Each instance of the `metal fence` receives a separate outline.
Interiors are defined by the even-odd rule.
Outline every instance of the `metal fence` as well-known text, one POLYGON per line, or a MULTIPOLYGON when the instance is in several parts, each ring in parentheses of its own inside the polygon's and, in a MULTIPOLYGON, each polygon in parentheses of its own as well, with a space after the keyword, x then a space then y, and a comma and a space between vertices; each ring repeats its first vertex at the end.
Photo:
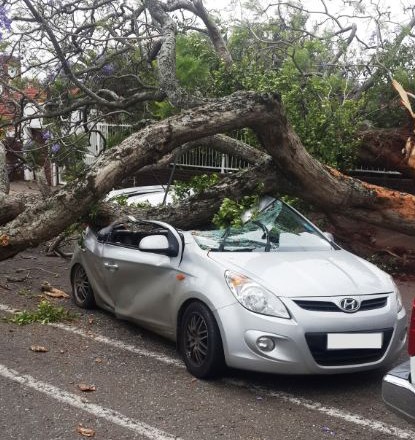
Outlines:
POLYGON ((123 133, 132 134, 134 130, 132 125, 126 124, 111 124, 100 122, 95 125, 90 135, 90 145, 88 149, 88 155, 92 157, 97 157, 104 149, 107 145, 108 140, 112 137, 116 137, 118 134, 123 133))
POLYGON ((210 147, 205 147, 199 146, 180 155, 176 162, 177 165, 183 168, 187 168, 206 169, 218 171, 221 173, 236 171, 240 169, 249 167, 249 163, 239 157, 222 153, 210 147))
MULTIPOLYGON (((213 148, 200 146, 188 151, 180 155, 177 160, 176 164, 183 168, 205 169, 215 171, 222 173, 231 172, 248 167, 249 163, 239 157, 222 153, 217 151, 213 148)), ((133 126, 126 124, 117 124, 97 123, 90 137, 90 145, 87 153, 85 157, 85 164, 92 165, 96 160, 99 155, 104 149, 106 142, 112 137, 114 137, 121 132, 133 133, 133 126)))

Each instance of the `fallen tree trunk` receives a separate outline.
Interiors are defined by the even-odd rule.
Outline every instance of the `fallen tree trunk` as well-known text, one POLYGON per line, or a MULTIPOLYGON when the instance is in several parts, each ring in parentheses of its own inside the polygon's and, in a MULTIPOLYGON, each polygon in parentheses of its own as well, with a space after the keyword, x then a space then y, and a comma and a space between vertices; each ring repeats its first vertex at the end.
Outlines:
POLYGON ((108 225, 118 219, 131 214, 138 219, 156 219, 170 223, 177 228, 186 230, 201 228, 211 223, 212 217, 219 209, 224 198, 239 199, 248 194, 272 194, 276 196, 288 193, 290 189, 289 183, 275 176, 275 169, 269 157, 259 165, 222 179, 218 184, 211 188, 207 189, 202 193, 183 201, 178 205, 173 205, 154 207, 148 207, 120 206, 112 202, 101 203, 92 222, 94 227, 98 229, 108 225))
POLYGON ((361 144, 357 151, 358 158, 362 163, 369 164, 389 170, 399 171, 404 175, 409 177, 415 179, 415 151, 405 149, 409 137, 414 137, 413 131, 406 129, 374 129, 364 131, 360 133, 361 140, 361 144))
POLYGON ((145 166, 156 162, 163 156, 186 142, 218 133, 253 125, 262 121, 264 125, 271 124, 278 113, 280 103, 277 95, 263 95, 246 92, 232 95, 151 125, 132 135, 116 147, 107 152, 93 165, 88 173, 46 199, 29 205, 18 217, 0 229, 0 260, 11 257, 25 248, 37 245, 57 235, 68 226, 94 208, 100 199, 122 180, 145 166))
POLYGON ((0 192, 0 226, 5 224, 11 221, 24 211, 27 206, 32 203, 36 203, 38 197, 35 195, 28 195, 24 194, 14 195, 8 195, 0 192))
MULTIPOLYGON (((139 210, 138 217, 154 217, 164 219, 183 229, 194 228, 206 223, 217 210, 223 197, 237 198, 247 193, 264 192, 277 195, 283 193, 297 196, 311 203, 325 213, 393 230, 415 236, 415 197, 361 182, 322 164, 309 155, 288 123, 277 95, 264 95, 247 92, 232 95, 201 106, 147 127, 129 137, 116 147, 106 152, 94 165, 88 173, 45 200, 30 203, 20 215, 0 229, 0 259, 5 259, 28 247, 36 245, 56 236, 65 228, 91 211, 97 212, 99 200, 126 177, 148 165, 156 163, 164 156, 187 142, 243 127, 250 127, 255 130, 267 153, 261 153, 253 160, 264 160, 258 166, 222 181, 218 187, 207 192, 198 200, 193 198, 178 208, 154 208, 145 212, 139 210)), ((111 216, 122 215, 121 210, 108 207, 106 217, 101 212, 101 218, 108 222, 111 216)))
POLYGON ((283 176, 291 185, 292 194, 297 196, 316 206, 324 212, 329 212, 359 221, 387 228, 411 235, 415 235, 415 197, 411 195, 369 184, 347 176, 334 169, 324 165, 315 159, 306 151, 299 138, 288 123, 281 107, 280 112, 273 124, 255 128, 264 147, 273 159, 277 174, 283 176))

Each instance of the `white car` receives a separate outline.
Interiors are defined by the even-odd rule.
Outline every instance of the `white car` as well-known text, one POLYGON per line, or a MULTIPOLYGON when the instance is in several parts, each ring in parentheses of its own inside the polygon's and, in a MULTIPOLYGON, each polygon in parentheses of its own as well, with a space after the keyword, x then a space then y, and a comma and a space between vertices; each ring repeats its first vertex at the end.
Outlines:
POLYGON ((385 402, 389 407, 411 421, 415 421, 415 300, 414 300, 411 319, 409 327, 408 352, 410 359, 392 370, 383 378, 382 395, 385 402))
POLYGON ((113 201, 117 202, 118 198, 120 197, 124 198, 127 205, 146 203, 150 204, 152 206, 156 206, 161 205, 164 201, 167 205, 173 203, 174 186, 170 186, 167 196, 165 196, 166 186, 160 185, 153 185, 149 186, 145 186, 125 188, 110 191, 105 200, 108 201, 113 201))

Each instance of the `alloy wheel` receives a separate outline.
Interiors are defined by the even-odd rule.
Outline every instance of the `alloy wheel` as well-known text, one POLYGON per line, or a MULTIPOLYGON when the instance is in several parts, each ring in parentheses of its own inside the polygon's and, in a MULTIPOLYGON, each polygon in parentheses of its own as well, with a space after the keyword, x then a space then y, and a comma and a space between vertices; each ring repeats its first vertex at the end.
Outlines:
POLYGON ((92 293, 90 284, 87 276, 85 271, 83 267, 79 265, 76 269, 73 278, 73 287, 74 295, 76 296, 76 300, 81 304, 87 302, 90 297, 92 293))
POLYGON ((194 312, 189 318, 186 326, 185 345, 186 354, 191 361, 197 366, 202 366, 208 354, 208 329, 207 324, 204 318, 201 314, 194 312))

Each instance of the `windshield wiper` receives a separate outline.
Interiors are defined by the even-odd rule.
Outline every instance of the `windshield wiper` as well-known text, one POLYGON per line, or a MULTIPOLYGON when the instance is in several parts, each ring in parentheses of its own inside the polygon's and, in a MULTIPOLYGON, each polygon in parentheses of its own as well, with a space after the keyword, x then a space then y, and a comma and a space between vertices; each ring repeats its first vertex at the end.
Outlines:
POLYGON ((223 253, 225 245, 227 237, 228 237, 231 229, 231 226, 228 226, 225 230, 224 235, 223 233, 222 239, 219 246, 218 251, 223 253))
POLYGON ((259 221, 257 220, 253 220, 252 223, 257 225, 263 230, 266 237, 267 242, 264 250, 265 252, 269 252, 271 248, 270 237, 269 231, 266 226, 259 221))

